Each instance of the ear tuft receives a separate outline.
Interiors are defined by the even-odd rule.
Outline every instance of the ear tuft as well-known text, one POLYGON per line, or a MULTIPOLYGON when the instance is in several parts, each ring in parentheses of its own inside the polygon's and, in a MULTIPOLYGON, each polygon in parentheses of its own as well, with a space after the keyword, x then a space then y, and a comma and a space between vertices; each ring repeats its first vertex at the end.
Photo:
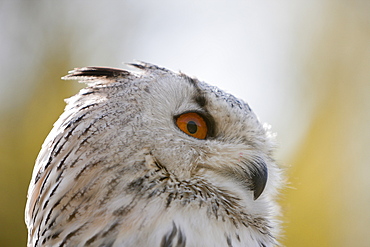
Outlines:
POLYGON ((121 69, 117 68, 105 67, 84 67, 82 68, 75 68, 75 69, 71 71, 70 70, 68 75, 67 75, 61 78, 64 80, 77 80, 81 82, 92 82, 97 80, 101 80, 116 81, 117 78, 126 78, 131 75, 131 72, 121 69))

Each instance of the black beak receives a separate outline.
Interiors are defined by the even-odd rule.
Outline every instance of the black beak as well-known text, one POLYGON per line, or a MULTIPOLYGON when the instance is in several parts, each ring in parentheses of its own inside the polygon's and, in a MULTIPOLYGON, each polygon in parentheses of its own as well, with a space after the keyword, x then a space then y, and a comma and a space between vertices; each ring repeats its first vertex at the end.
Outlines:
POLYGON ((254 200, 258 199, 260 195, 261 195, 265 188, 268 176, 268 172, 267 167, 264 161, 260 160, 258 160, 252 165, 254 166, 251 171, 251 175, 250 173, 252 184, 251 182, 250 188, 254 193, 254 200))

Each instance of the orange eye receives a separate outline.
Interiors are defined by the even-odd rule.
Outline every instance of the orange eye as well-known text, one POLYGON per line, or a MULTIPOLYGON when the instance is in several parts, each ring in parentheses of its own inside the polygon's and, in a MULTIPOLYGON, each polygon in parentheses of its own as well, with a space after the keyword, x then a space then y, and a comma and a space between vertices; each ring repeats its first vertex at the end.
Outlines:
POLYGON ((207 135, 208 130, 207 125, 205 121, 202 116, 201 117, 198 113, 190 112, 189 113, 185 113, 181 115, 176 119, 176 123, 180 130, 189 135, 196 138, 201 139, 205 139, 207 135))

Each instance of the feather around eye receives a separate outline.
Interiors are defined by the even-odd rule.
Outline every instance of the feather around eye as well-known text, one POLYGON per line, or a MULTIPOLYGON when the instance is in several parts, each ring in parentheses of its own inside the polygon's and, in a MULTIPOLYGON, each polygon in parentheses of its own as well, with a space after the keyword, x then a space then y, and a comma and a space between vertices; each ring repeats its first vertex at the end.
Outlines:
POLYGON ((189 135, 198 139, 205 139, 207 135, 208 131, 207 123, 206 122, 202 116, 197 113, 193 112, 190 112, 182 114, 181 115, 177 117, 176 122, 177 127, 182 131, 188 135, 189 135))

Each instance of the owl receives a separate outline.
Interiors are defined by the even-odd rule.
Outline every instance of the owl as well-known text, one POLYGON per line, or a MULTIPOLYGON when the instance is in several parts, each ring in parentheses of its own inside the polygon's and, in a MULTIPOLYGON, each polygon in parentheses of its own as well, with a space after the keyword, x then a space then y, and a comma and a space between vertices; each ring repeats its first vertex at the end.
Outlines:
POLYGON ((28 246, 102 246, 177 247, 238 246, 261 247, 278 246, 279 224, 279 208, 276 201, 281 181, 281 170, 273 159, 274 144, 273 137, 266 126, 262 125, 247 103, 215 87, 181 73, 174 72, 148 63, 138 62, 130 65, 137 69, 133 71, 106 67, 88 67, 75 69, 62 79, 78 80, 87 84, 78 94, 66 100, 67 106, 46 139, 37 158, 29 188, 25 216, 28 229, 28 246))

